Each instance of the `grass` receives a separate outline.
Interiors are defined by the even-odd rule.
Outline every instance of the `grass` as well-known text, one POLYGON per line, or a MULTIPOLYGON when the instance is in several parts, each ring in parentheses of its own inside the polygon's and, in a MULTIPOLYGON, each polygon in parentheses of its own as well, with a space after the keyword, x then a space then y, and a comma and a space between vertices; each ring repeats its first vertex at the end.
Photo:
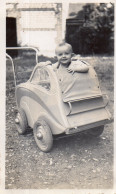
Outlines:
MULTIPOLYGON (((32 71, 36 64, 35 56, 31 54, 32 55, 23 55, 18 57, 14 59, 13 60, 15 68, 15 72, 18 83, 20 82, 24 82, 28 80, 30 76, 32 71)), ((6 80, 9 81, 13 80, 13 74, 11 62, 9 59, 7 59, 6 64, 6 80)), ((53 63, 57 62, 55 58, 52 58, 41 56, 38 57, 38 62, 44 62, 49 60, 50 61, 53 63)))
MULTIPOLYGON (((114 76, 114 66, 113 68, 114 62, 114 57, 93 56, 92 56, 88 56, 90 57, 82 57, 80 58, 86 61, 92 65, 95 69, 97 73, 100 82, 103 86, 105 84, 106 89, 110 90, 111 91, 113 90, 114 76)), ((36 65, 35 56, 32 54, 27 53, 29 54, 27 55, 23 55, 18 57, 14 59, 15 71, 17 79, 18 80, 20 80, 20 82, 24 82, 28 80, 35 65, 36 65)), ((13 80, 13 76, 11 62, 8 60, 7 59, 6 66, 6 80, 9 81, 13 80)), ((42 56, 39 56, 38 59, 39 62, 44 62, 49 60, 50 61, 53 63, 57 62, 55 58, 51 58, 42 56)))

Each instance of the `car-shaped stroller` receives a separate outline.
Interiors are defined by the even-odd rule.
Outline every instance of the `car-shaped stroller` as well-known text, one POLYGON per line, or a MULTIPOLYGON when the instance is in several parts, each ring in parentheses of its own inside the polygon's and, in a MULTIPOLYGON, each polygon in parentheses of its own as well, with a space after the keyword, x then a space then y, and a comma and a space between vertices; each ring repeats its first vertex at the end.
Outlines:
POLYGON ((73 135, 79 132, 84 131, 88 132, 91 136, 97 136, 101 135, 104 129, 104 125, 110 121, 111 117, 109 112, 106 107, 108 102, 106 98, 101 92, 99 85, 98 79, 95 71, 93 67, 89 65, 89 71, 86 73, 75 73, 77 77, 75 83, 68 91, 64 93, 61 87, 57 76, 55 71, 50 63, 44 62, 46 63, 37 64, 34 69, 29 80, 25 83, 22 83, 16 86, 16 99, 18 110, 15 121, 19 134, 24 134, 28 128, 28 126, 32 128, 34 133, 35 140, 40 150, 47 152, 51 150, 53 143, 54 137, 61 135, 73 135))

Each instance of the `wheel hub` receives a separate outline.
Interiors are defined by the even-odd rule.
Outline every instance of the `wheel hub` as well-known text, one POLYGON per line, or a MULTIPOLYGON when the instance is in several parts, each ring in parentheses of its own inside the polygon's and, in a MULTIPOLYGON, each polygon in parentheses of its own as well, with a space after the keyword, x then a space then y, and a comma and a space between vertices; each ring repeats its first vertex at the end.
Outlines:
POLYGON ((17 124, 19 124, 19 119, 17 117, 15 120, 16 125, 17 124))
POLYGON ((36 133, 38 140, 41 140, 43 137, 42 130, 42 126, 39 126, 37 130, 37 133, 36 133))
POLYGON ((43 138, 43 136, 41 132, 40 131, 37 133, 37 137, 39 140, 43 138))

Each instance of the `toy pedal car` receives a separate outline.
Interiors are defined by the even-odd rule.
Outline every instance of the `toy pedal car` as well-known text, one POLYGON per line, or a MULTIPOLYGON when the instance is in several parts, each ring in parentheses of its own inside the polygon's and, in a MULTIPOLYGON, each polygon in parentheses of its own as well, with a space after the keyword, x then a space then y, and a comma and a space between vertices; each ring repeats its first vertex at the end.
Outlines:
POLYGON ((89 134, 93 136, 97 136, 101 135, 104 129, 104 125, 110 121, 111 116, 108 110, 107 110, 104 95, 102 95, 99 85, 98 79, 93 67, 89 66, 89 71, 86 73, 75 73, 78 78, 74 85, 65 93, 63 92, 58 79, 55 72, 50 64, 45 63, 43 66, 38 63, 35 67, 33 71, 29 80, 25 83, 19 84, 16 88, 16 98, 18 109, 15 121, 19 134, 24 134, 29 126, 33 129, 35 140, 38 146, 42 151, 47 152, 51 150, 53 143, 53 137, 62 134, 68 135, 77 133, 86 130, 89 134))

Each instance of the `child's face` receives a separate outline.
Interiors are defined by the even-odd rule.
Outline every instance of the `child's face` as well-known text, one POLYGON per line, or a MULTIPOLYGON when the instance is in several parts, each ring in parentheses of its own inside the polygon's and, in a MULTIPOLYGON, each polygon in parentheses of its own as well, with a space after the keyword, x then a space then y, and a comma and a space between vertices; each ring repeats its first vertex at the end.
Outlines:
POLYGON ((59 47, 56 52, 57 58, 59 63, 65 66, 69 64, 71 61, 72 53, 70 48, 69 48, 65 45, 60 47, 59 47))

